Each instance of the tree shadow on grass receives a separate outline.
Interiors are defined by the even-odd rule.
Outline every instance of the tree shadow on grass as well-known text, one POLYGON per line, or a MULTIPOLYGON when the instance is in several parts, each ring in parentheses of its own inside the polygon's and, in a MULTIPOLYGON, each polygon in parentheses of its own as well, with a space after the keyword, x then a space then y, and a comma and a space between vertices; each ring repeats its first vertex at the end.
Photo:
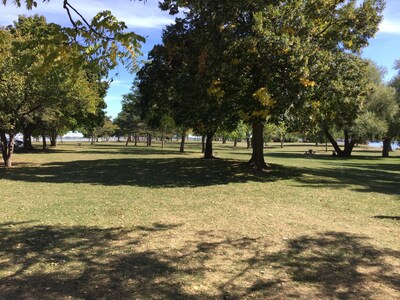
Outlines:
MULTIPOLYGON (((127 146, 120 144, 98 144, 94 145, 86 145, 79 147, 74 147, 73 145, 65 146, 61 148, 45 149, 36 149, 29 154, 60 153, 89 154, 113 155, 117 154, 128 155, 139 155, 143 156, 150 155, 164 155, 168 154, 173 155, 177 155, 181 154, 178 147, 170 147, 163 149, 159 146, 155 146, 149 147, 141 145, 139 146, 135 146, 131 145, 127 146)), ((193 152, 200 152, 191 150, 186 153, 193 152)))
POLYGON ((400 221, 400 216, 391 216, 379 215, 375 215, 377 216, 373 216, 373 218, 378 219, 384 219, 391 220, 400 221))
POLYGON ((121 185, 134 185, 157 188, 190 187, 206 186, 253 181, 265 182, 288 178, 295 175, 293 171, 277 165, 272 172, 266 173, 250 170, 246 165, 239 161, 217 159, 213 160, 180 157, 176 158, 140 158, 118 159, 83 160, 77 161, 48 163, 38 167, 25 166, 11 169, 0 169, 0 175, 10 180, 38 182, 63 183, 67 182, 74 183, 84 183, 116 186, 121 185))
POLYGON ((325 232, 315 236, 304 236, 289 240, 287 249, 264 257, 264 262, 272 264, 273 267, 284 270, 289 274, 288 280, 307 285, 315 288, 315 297, 326 299, 370 299, 380 293, 382 298, 393 299, 400 291, 400 275, 397 268, 400 258, 400 251, 385 249, 379 250, 368 244, 368 238, 343 232, 325 232))
POLYGON ((368 163, 364 164, 349 162, 348 164, 342 163, 339 165, 332 163, 332 167, 314 168, 306 168, 302 169, 303 175, 309 175, 307 176, 296 176, 295 180, 303 184, 317 188, 326 187, 338 189, 343 188, 349 188, 356 191, 363 192, 372 192, 393 195, 400 195, 400 188, 399 184, 400 180, 400 169, 398 164, 390 164, 368 163))
POLYGON ((354 299, 375 297, 387 299, 400 288, 399 275, 394 267, 400 262, 399 252, 389 249, 378 249, 370 245, 367 238, 346 233, 328 232, 312 236, 304 236, 287 241, 283 249, 271 251, 270 241, 263 238, 254 238, 213 231, 190 233, 182 230, 183 224, 163 224, 131 229, 76 226, 59 226, 7 223, 0 226, 0 299, 62 299, 66 298, 93 299, 241 299, 245 298, 270 299, 295 297, 347 299, 354 299), (179 240, 171 245, 171 237, 179 235, 179 240))
MULTIPOLYGON (((316 156, 310 159, 321 160, 321 167, 317 168, 286 166, 275 164, 270 172, 259 172, 251 169, 241 161, 223 159, 209 160, 180 156, 182 157, 146 158, 147 157, 84 160, 61 162, 53 162, 44 164, 39 167, 22 164, 10 169, 0 168, 0 177, 17 181, 59 183, 83 183, 108 186, 129 185, 157 188, 192 187, 219 185, 231 183, 260 182, 272 182, 280 180, 293 180, 309 187, 319 188, 324 187, 338 189, 343 188, 363 192, 372 192, 395 195, 399 195, 400 168, 397 163, 380 162, 379 158, 375 160, 368 159, 365 163, 351 160, 339 161, 328 156, 316 156)), ((289 153, 284 157, 303 158, 305 166, 308 161, 302 154, 289 153)))

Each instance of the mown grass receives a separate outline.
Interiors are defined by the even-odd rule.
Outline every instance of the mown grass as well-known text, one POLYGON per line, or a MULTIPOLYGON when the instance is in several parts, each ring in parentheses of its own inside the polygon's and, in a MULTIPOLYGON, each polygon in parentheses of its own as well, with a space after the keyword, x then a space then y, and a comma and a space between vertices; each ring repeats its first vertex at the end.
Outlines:
POLYGON ((353 158, 341 159, 331 156, 323 146, 289 144, 282 149, 272 143, 266 150, 266 160, 274 167, 269 172, 258 172, 247 168, 244 163, 251 153, 241 145, 235 148, 217 143, 214 151, 222 159, 202 160, 198 143, 189 143, 185 154, 178 154, 178 144, 170 142, 164 150, 158 145, 151 147, 126 147, 121 143, 105 143, 92 146, 86 144, 79 148, 72 144, 60 145, 57 150, 15 155, 15 168, 9 169, 0 168, 0 299, 55 299, 284 299, 288 298, 375 299, 399 299, 400 292, 400 153, 395 151, 389 159, 380 158, 378 150, 357 148, 353 158), (311 147, 318 153, 310 157, 303 153, 311 147))

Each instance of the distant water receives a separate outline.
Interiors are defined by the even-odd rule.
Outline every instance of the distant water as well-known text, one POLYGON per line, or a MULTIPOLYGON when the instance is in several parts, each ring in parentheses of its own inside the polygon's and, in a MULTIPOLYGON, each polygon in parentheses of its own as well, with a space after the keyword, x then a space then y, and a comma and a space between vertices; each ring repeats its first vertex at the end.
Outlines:
MULTIPOLYGON (((369 141, 368 146, 375 148, 382 148, 383 146, 383 142, 370 142, 369 141)), ((395 149, 399 149, 400 147, 400 145, 397 143, 392 143, 392 147, 393 151, 395 149)))

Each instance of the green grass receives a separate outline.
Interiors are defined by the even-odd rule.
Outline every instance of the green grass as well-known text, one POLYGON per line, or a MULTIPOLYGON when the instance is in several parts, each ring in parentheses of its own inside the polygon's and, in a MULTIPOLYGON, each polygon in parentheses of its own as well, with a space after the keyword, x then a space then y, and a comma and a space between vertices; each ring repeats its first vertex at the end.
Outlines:
POLYGON ((125 147, 123 143, 106 143, 78 148, 73 144, 62 144, 55 150, 15 155, 15 168, 0 168, 0 299, 63 299, 284 299, 288 298, 375 299, 398 299, 400 295, 400 152, 393 152, 391 158, 382 159, 378 150, 357 148, 349 160, 331 156, 322 146, 293 144, 282 149, 273 144, 266 148, 266 161, 272 165, 272 171, 260 172, 248 169, 244 163, 251 156, 241 143, 236 149, 230 145, 215 144, 215 152, 222 159, 202 160, 198 143, 189 143, 185 154, 178 154, 178 143, 172 142, 163 150, 158 144, 152 147, 125 147), (317 154, 309 157, 303 153, 311 147, 317 154))

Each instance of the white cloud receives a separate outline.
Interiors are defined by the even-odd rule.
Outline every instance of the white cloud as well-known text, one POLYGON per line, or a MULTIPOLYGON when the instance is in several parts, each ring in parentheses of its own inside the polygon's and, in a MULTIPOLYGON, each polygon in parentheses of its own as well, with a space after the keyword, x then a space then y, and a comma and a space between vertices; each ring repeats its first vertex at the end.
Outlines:
MULTIPOLYGON (((145 4, 141 1, 115 0, 111 1, 87 0, 85 1, 71 0, 68 2, 74 7, 89 21, 100 11, 109 10, 116 16, 119 21, 124 21, 129 28, 133 30, 136 28, 163 28, 164 26, 173 22, 174 18, 159 9, 156 1, 147 1, 145 4)), ((48 3, 38 3, 38 8, 28 11, 23 8, 17 8, 11 1, 5 6, 0 6, 1 13, 0 18, 0 25, 7 25, 18 18, 16 17, 20 14, 32 15, 36 13, 45 16, 48 21, 60 24, 68 27, 70 24, 66 11, 62 8, 62 1, 52 0, 48 3)), ((71 10, 72 15, 77 18, 77 16, 71 10)))
POLYGON ((389 20, 384 19, 379 28, 379 32, 384 33, 396 34, 400 34, 400 20, 393 20, 387 19, 389 20))

